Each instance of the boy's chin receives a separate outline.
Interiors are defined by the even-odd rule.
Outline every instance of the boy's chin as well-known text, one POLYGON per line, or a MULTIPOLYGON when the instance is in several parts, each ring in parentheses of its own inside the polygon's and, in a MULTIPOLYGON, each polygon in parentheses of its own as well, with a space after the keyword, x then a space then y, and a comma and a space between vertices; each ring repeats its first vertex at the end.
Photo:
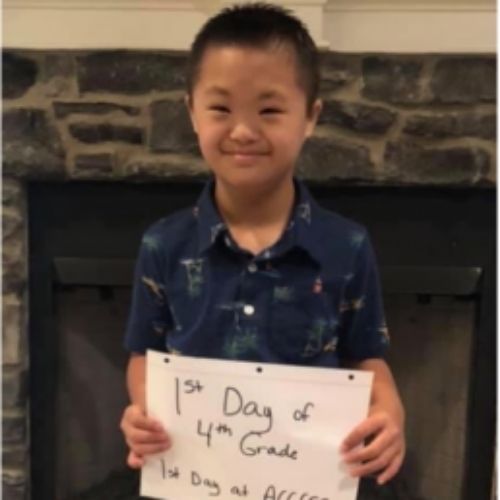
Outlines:
POLYGON ((220 175, 215 174, 216 181, 221 183, 227 189, 243 194, 249 194, 254 196, 259 194, 259 192, 264 192, 275 189, 278 189, 288 182, 293 182, 292 180, 293 176, 285 176, 279 177, 275 176, 263 175, 263 171, 251 171, 252 169, 245 170, 243 168, 242 171, 233 172, 229 175, 220 175))

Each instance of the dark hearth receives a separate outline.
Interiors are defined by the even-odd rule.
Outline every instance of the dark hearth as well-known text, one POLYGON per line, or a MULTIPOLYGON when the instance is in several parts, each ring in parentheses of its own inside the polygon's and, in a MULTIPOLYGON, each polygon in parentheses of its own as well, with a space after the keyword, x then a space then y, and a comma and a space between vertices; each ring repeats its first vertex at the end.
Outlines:
POLYGON ((111 472, 107 478, 101 483, 90 488, 79 494, 66 499, 67 500, 137 500, 146 498, 138 495, 140 480, 139 472, 128 469, 124 469, 111 472))

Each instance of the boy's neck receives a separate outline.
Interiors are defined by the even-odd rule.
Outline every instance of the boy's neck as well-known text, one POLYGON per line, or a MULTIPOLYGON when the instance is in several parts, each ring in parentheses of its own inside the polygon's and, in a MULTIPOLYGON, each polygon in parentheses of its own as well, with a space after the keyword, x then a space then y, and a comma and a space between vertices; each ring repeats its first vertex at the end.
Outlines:
POLYGON ((281 236, 287 224, 293 207, 295 194, 293 179, 289 178, 281 185, 265 191, 256 192, 251 190, 244 192, 235 192, 216 182, 214 197, 220 214, 226 223, 234 239, 239 246, 256 254, 275 243, 281 236))

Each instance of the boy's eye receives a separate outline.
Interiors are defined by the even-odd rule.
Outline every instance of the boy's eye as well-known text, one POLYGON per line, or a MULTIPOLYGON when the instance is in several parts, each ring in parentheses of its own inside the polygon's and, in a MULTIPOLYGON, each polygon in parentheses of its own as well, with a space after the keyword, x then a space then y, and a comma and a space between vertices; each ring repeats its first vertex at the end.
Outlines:
POLYGON ((229 112, 229 108, 225 107, 227 106, 219 105, 211 105, 213 106, 209 106, 209 110, 214 111, 221 113, 227 113, 229 112))
POLYGON ((261 114, 277 114, 282 113, 282 110, 278 108, 270 107, 269 107, 261 110, 261 114))

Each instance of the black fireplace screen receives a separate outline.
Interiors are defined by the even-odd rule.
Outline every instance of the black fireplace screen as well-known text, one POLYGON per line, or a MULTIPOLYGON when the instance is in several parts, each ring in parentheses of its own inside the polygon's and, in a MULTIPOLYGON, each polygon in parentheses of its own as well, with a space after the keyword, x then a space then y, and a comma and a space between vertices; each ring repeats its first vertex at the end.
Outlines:
MULTIPOLYGON (((378 488, 368 479, 361 483, 359 500, 460 500, 490 498, 493 464, 495 393, 495 343, 494 306, 495 302, 494 191, 347 187, 311 188, 320 203, 368 226, 380 262, 388 324, 393 337, 390 359, 407 411, 408 454, 400 475, 386 487, 378 488)), ((31 184, 30 189, 30 229, 31 309, 30 329, 32 472, 32 500, 137 499, 138 475, 125 469, 125 448, 118 426, 121 411, 127 402, 124 379, 126 356, 121 344, 128 307, 133 263, 141 233, 150 222, 196 200, 200 185, 109 185, 89 184, 31 184)))

